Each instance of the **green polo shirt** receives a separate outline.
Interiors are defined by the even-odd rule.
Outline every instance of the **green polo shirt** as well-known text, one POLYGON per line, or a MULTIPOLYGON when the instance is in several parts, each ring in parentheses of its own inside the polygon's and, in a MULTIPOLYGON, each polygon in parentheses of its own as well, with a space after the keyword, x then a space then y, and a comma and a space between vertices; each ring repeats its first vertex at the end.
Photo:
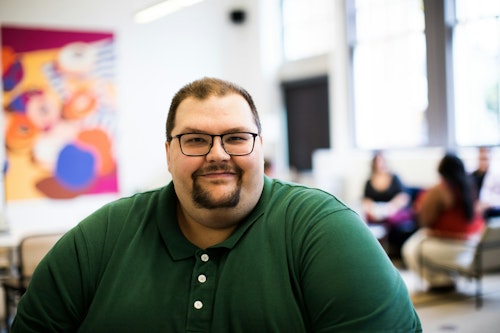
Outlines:
POLYGON ((135 332, 139 333, 168 332, 260 333, 269 332, 421 332, 421 325, 402 279, 375 238, 358 215, 333 196, 322 191, 266 178, 261 199, 251 214, 226 241, 205 250, 200 249, 188 242, 179 229, 176 218, 176 197, 172 183, 163 188, 115 201, 103 207, 85 219, 63 237, 49 253, 38 267, 27 292, 20 302, 12 332, 93 332, 135 332))

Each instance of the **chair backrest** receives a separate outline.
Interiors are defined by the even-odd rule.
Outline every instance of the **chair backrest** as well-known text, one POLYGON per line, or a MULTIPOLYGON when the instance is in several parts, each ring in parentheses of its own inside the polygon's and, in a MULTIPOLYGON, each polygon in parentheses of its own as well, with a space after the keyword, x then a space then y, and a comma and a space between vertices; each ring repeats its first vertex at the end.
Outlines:
POLYGON ((29 281, 36 267, 57 241, 62 237, 63 233, 55 233, 53 234, 40 234, 25 236, 21 241, 19 248, 19 270, 20 278, 25 281, 29 281))
POLYGON ((487 225, 482 237, 478 250, 482 251, 481 264, 483 271, 490 271, 500 269, 500 216, 498 217, 491 218, 487 221, 487 225))

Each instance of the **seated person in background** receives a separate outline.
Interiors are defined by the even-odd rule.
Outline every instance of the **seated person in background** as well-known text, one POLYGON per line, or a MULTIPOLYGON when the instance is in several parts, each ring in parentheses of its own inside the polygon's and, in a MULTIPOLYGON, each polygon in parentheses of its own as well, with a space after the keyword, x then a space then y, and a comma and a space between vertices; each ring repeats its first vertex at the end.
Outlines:
POLYGON ((494 170, 491 165, 492 153, 491 148, 483 146, 478 148, 478 167, 471 175, 474 181, 476 191, 479 197, 480 208, 485 218, 496 216, 500 216, 500 170, 494 170))
POLYGON ((441 160, 438 167, 440 181, 421 195, 416 204, 416 212, 419 224, 421 228, 406 241, 402 249, 403 259, 407 267, 418 274, 429 283, 429 291, 440 292, 451 291, 455 289, 455 283, 452 276, 441 272, 437 273, 426 269, 422 269, 420 262, 420 256, 431 258, 435 262, 442 264, 451 263, 473 254, 473 247, 463 245, 473 245, 479 241, 481 233, 484 227, 484 221, 478 209, 473 187, 467 174, 462 160, 454 154, 446 154, 441 160))
POLYGON ((172 181, 164 187, 117 200, 97 210, 64 235, 37 267, 27 291, 20 301, 12 329, 12 333, 47 332, 124 332, 128 333, 185 332, 243 333, 268 332, 421 332, 422 328, 403 279, 358 215, 335 197, 323 191, 270 178, 264 175, 264 150, 260 119, 252 98, 246 90, 232 83, 214 78, 203 78, 185 86, 174 95, 167 118, 165 150, 172 181))
POLYGON ((386 227, 388 234, 388 252, 391 257, 400 258, 400 249, 405 240, 414 232, 416 224, 414 220, 410 204, 410 196, 406 191, 399 177, 389 170, 385 157, 381 151, 376 151, 371 161, 371 173, 369 179, 365 182, 362 204, 362 209, 369 224, 380 224, 386 227))
POLYGON ((271 159, 265 158, 264 161, 264 174, 269 177, 273 177, 274 175, 274 167, 273 163, 271 159))
POLYGON ((471 173, 477 193, 479 193, 482 187, 484 180, 484 178, 489 168, 491 159, 491 151, 489 147, 483 146, 478 148, 478 162, 476 170, 471 173))

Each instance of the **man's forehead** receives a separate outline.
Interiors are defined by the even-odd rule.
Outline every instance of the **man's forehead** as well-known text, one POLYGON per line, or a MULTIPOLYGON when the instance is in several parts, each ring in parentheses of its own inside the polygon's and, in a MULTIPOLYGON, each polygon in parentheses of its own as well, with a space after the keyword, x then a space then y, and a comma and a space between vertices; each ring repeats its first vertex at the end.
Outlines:
POLYGON ((235 94, 230 95, 218 96, 210 96, 209 98, 199 99, 192 97, 186 98, 178 107, 176 115, 176 118, 191 117, 194 113, 198 117, 204 117, 202 116, 210 117, 214 115, 218 117, 236 117, 243 118, 247 117, 254 118, 250 107, 246 101, 242 96, 235 94))
POLYGON ((236 102, 248 105, 248 104, 244 97, 239 94, 230 92, 223 95, 211 94, 202 98, 194 96, 188 96, 180 103, 179 107, 183 105, 190 104, 201 104, 199 105, 208 104, 216 104, 218 105, 227 103, 236 102))
POLYGON ((175 127, 183 131, 188 130, 194 130, 211 132, 216 129, 221 132, 236 131, 255 131, 256 126, 252 111, 244 98, 239 95, 234 94, 231 96, 227 95, 223 96, 215 96, 211 99, 204 99, 202 100, 191 97, 185 100, 179 105, 176 116, 175 127), (232 96, 240 97, 241 101, 232 96), (228 99, 225 97, 232 97, 228 99))

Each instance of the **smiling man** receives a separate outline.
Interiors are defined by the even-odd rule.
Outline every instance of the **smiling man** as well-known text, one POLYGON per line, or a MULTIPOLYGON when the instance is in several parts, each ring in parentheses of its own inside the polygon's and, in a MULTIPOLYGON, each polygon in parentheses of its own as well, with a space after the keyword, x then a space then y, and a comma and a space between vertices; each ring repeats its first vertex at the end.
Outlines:
POLYGON ((365 224, 358 215, 332 195, 319 190, 268 178, 264 174, 264 162, 260 120, 252 98, 244 89, 232 83, 214 78, 203 78, 185 86, 173 97, 166 125, 166 155, 172 182, 164 187, 110 203, 89 216, 63 237, 42 261, 19 305, 12 329, 16 332, 212 332, 220 333, 296 332, 421 332, 421 324, 412 304, 403 280, 365 224))
POLYGON ((239 88, 229 86, 208 79, 197 84, 193 83, 175 97, 167 121, 167 140, 166 147, 169 170, 174 180, 175 191, 180 201, 177 218, 182 231, 191 242, 203 248, 216 244, 227 238, 256 205, 262 192, 264 179, 261 128, 256 109, 250 96, 241 89, 241 94, 229 91, 229 87, 239 93, 239 88))

